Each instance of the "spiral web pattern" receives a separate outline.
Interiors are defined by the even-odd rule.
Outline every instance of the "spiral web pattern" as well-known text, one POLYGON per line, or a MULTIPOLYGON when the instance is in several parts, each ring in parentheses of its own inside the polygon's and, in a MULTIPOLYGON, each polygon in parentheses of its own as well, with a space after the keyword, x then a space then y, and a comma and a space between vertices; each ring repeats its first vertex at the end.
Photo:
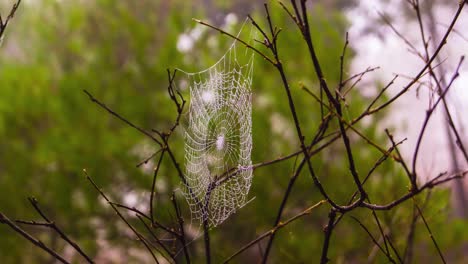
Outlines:
POLYGON ((253 52, 241 52, 244 63, 240 63, 238 59, 236 43, 234 43, 223 57, 213 66, 203 71, 196 73, 187 73, 190 85, 190 95, 189 124, 185 134, 185 149, 186 179, 184 194, 190 206, 192 217, 200 222, 208 221, 210 228, 219 225, 239 208, 246 204, 246 199, 251 183, 252 176, 251 163, 252 138, 251 133, 251 87, 253 67, 253 52))

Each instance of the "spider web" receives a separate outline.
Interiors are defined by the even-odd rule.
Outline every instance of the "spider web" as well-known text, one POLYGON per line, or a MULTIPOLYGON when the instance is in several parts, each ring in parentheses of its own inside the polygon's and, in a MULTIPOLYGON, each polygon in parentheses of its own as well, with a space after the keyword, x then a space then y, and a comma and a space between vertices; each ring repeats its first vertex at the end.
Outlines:
POLYGON ((190 207, 192 218, 201 222, 208 221, 210 228, 219 225, 238 209, 245 205, 252 178, 251 161, 252 138, 251 133, 252 122, 251 117, 251 88, 253 68, 253 53, 242 46, 244 52, 238 52, 240 44, 234 42, 224 56, 210 68, 196 73, 186 73, 190 87, 190 94, 189 123, 185 133, 185 171, 186 181, 183 189, 184 195, 190 207))

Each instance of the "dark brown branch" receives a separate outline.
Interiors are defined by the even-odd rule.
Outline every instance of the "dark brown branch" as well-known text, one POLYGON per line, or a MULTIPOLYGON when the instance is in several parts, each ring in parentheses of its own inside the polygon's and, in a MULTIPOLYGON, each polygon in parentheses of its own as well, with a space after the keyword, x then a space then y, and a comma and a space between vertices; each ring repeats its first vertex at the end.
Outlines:
MULTIPOLYGON (((270 59, 266 56, 263 57, 274 65, 279 73, 288 97, 288 101, 294 122, 296 127, 297 135, 301 144, 301 151, 270 161, 266 161, 252 166, 252 169, 268 165, 294 157, 298 158, 299 153, 304 155, 303 160, 295 171, 293 177, 290 181, 276 219, 275 227, 279 227, 281 216, 295 180, 303 166, 307 165, 315 185, 332 206, 329 218, 329 223, 325 231, 325 239, 321 261, 324 263, 328 261, 328 249, 332 232, 338 221, 335 221, 338 212, 342 216, 346 212, 358 207, 364 207, 374 210, 388 210, 402 202, 419 194, 422 190, 436 186, 452 179, 463 177, 465 173, 445 178, 437 177, 420 188, 411 189, 408 194, 387 205, 375 205, 365 201, 367 196, 363 187, 366 179, 370 176, 371 171, 362 183, 355 167, 353 154, 347 133, 348 128, 354 129, 352 125, 363 117, 375 113, 399 97, 394 97, 379 107, 372 109, 373 106, 389 86, 393 83, 394 79, 381 91, 362 115, 348 123, 343 117, 340 98, 344 98, 342 91, 346 82, 352 78, 344 80, 343 63, 346 47, 346 42, 341 59, 340 85, 334 95, 327 85, 318 60, 313 48, 305 4, 303 0, 299 10, 295 1, 291 1, 296 15, 292 14, 283 4, 282 6, 293 20, 304 35, 309 48, 317 77, 320 83, 320 92, 326 92, 330 105, 337 109, 332 111, 333 115, 323 116, 323 104, 321 104, 322 112, 322 119, 328 119, 324 126, 328 127, 328 120, 336 115, 339 126, 339 130, 330 135, 331 140, 322 143, 328 136, 324 136, 326 129, 320 129, 314 138, 320 138, 317 141, 313 140, 310 146, 305 146, 305 134, 302 133, 295 107, 295 103, 292 99, 290 88, 278 53, 277 38, 280 30, 273 25, 268 9, 266 5, 266 14, 269 30, 267 35, 250 16, 253 25, 261 32, 265 39, 265 46, 271 50, 275 59, 270 59), (354 195, 348 206, 341 206, 336 204, 330 199, 318 180, 309 161, 313 155, 341 137, 346 150, 350 170, 358 190, 355 194, 360 194, 359 199, 353 203, 354 195), (322 146, 313 149, 320 141, 322 146)), ((168 70, 170 82, 168 92, 175 105, 179 114, 175 123, 168 134, 154 130, 161 138, 160 145, 166 146, 168 139, 178 124, 182 109, 185 102, 179 92, 172 87, 172 81, 175 75, 171 75, 168 70)), ((182 181, 186 184, 184 175, 169 146, 161 154, 153 179, 150 207, 150 217, 153 218, 152 206, 156 177, 164 152, 167 151, 182 181)), ((418 76, 411 80, 409 86, 404 86, 406 90, 419 81, 427 69, 432 70, 431 62, 440 50, 436 51, 418 76)), ((187 261, 190 262, 184 239, 183 222, 174 198, 175 207, 182 233, 179 238, 182 244, 187 261)), ((408 173, 408 169, 396 148, 397 144, 392 140, 392 149, 396 149, 397 156, 385 151, 383 160, 391 157, 398 162, 400 162, 408 173)), ((240 42, 255 52, 262 54, 247 43, 220 29, 197 20, 201 24, 212 28, 240 42)), ((221 175, 213 186, 215 188, 234 175, 238 170, 234 168, 221 175)), ((386 254, 390 255, 387 245, 387 241, 398 256, 398 254, 383 230, 373 210, 374 217, 375 217, 384 241, 386 249, 386 254)), ((208 219, 205 219, 204 224, 205 232, 207 261, 210 262, 210 255, 208 231, 208 219)), ((270 240, 263 258, 265 263, 276 231, 248 245, 252 245, 269 236, 270 240)), ((367 71, 356 76, 357 80, 349 87, 348 91, 357 84, 367 71)), ((458 12, 446 34, 445 41, 457 18, 458 12)), ((382 163, 377 162, 371 170, 372 171, 382 163)), ((415 171, 413 169, 414 178, 411 178, 412 183, 416 181, 415 171)), ((93 97, 85 91, 91 99, 93 97)), ((104 106, 107 111, 112 112, 104 106)), ((444 44, 440 43, 439 48, 444 44)), ((143 216, 138 213, 138 217, 143 216)))
POLYGON ((192 19, 196 22, 202 25, 206 26, 215 30, 221 33, 222 34, 224 34, 237 41, 238 41, 246 47, 252 50, 258 54, 262 57, 269 62, 274 65, 276 63, 275 62, 263 53, 245 41, 223 30, 219 28, 209 24, 203 21, 196 19, 192 19))
POLYGON ((325 226, 324 231, 325 236, 323 244, 320 262, 321 264, 325 264, 329 262, 328 253, 329 246, 332 233, 333 230, 336 225, 334 224, 336 216, 336 212, 334 208, 330 209, 329 218, 328 224, 325 226))
MULTIPOLYGON (((368 114, 371 110, 371 109, 375 104, 383 95, 387 90, 389 88, 393 85, 395 81, 399 76, 400 75, 395 75, 393 79, 385 86, 371 102, 366 109, 356 120, 360 120, 361 119, 368 114)), ((355 121, 354 119, 353 121, 355 121)))
POLYGON ((175 121, 169 132, 166 136, 168 138, 165 138, 166 143, 171 134, 172 134, 179 124, 186 102, 186 101, 178 89, 175 88, 174 83, 175 78, 177 71, 178 70, 174 70, 173 74, 171 75, 169 68, 167 71, 169 84, 168 87, 168 92, 172 101, 173 101, 176 107, 177 112, 177 116, 175 121))
POLYGON ((322 102, 320 98, 319 98, 314 94, 307 88, 304 86, 302 86, 303 91, 304 90, 323 106, 326 107, 329 112, 341 120, 346 126, 345 130, 350 129, 369 144, 374 147, 382 153, 386 153, 386 150, 381 147, 376 143, 374 142, 362 133, 351 124, 342 117, 341 117, 332 109, 327 105, 322 102))
POLYGON ((176 215, 178 221, 180 234, 178 237, 181 243, 182 248, 184 253, 187 264, 191 264, 189 253, 187 249, 187 244, 185 238, 184 220, 183 219, 181 215, 181 212, 176 200, 174 193, 173 193, 171 197, 172 204, 173 204, 176 215))
POLYGON ((448 85, 443 91, 440 95, 438 99, 433 105, 431 108, 426 111, 426 117, 424 121, 423 125, 419 134, 417 142, 413 156, 413 163, 412 165, 413 177, 412 181, 413 187, 416 187, 416 169, 417 159, 421 143, 426 129, 430 119, 434 111, 438 105, 445 97, 450 88, 455 80, 459 75, 459 70, 464 60, 464 57, 462 56, 456 69, 454 74, 451 79, 448 85))
POLYGON ((240 169, 236 167, 229 169, 221 175, 217 177, 214 177, 218 179, 216 185, 219 185, 228 180, 234 175, 236 175, 242 170, 255 170, 255 169, 267 166, 287 160, 291 158, 293 158, 301 154, 303 152, 300 150, 287 155, 271 160, 260 162, 252 165, 245 168, 240 169))
POLYGON ((417 210, 423 221, 425 226, 434 245, 441 259, 444 264, 447 263, 436 241, 435 237, 434 237, 430 228, 422 212, 422 211, 415 201, 415 203, 414 204, 417 210))
MULTIPOLYGON (((383 240, 385 248, 386 253, 390 256, 389 261, 391 258, 391 262, 395 262, 394 261, 391 257, 388 247, 389 242, 388 244, 387 242, 386 235, 384 231, 381 223, 378 217, 376 212, 373 210, 372 209, 372 214, 375 221, 378 227, 378 229, 383 240)), ((366 200, 370 201, 369 198, 366 200)))
MULTIPOLYGON (((167 248, 157 236, 152 230, 150 226, 147 225, 147 224, 142 217, 138 213, 137 216, 139 219, 143 224, 147 230, 150 235, 151 233, 151 235, 158 245, 170 256, 173 261, 175 261, 175 257, 173 253, 169 250, 167 248)), ((168 261, 169 261, 167 258, 165 259, 168 261)), ((164 254, 163 256, 165 257, 164 254)))
POLYGON ((388 243, 397 257, 400 263, 403 264, 404 262, 393 243, 391 239, 388 235, 385 235, 386 242, 387 240, 388 242, 388 243))
POLYGON ((153 210, 154 210, 153 206, 154 198, 156 190, 156 182, 157 176, 163 160, 165 151, 163 151, 160 156, 157 164, 155 169, 154 170, 152 184, 150 198, 149 204, 150 208, 150 215, 151 221, 153 224, 154 220, 154 214, 153 210))
POLYGON ((324 91, 327 96, 329 101, 334 107, 339 117, 338 119, 338 123, 343 141, 346 151, 348 159, 349 169, 356 185, 361 195, 360 199, 361 201, 365 199, 367 195, 365 191, 362 187, 362 184, 359 178, 355 165, 352 151, 349 139, 347 135, 345 127, 341 119, 343 114, 342 113, 340 102, 335 99, 332 94, 325 79, 321 66, 315 51, 313 43, 307 14, 306 5, 305 1, 301 1, 301 7, 302 17, 304 20, 304 27, 301 32, 307 44, 310 56, 314 66, 315 73, 320 83, 320 88, 324 91))
POLYGON ((71 263, 66 260, 60 255, 52 249, 43 244, 44 243, 35 238, 25 231, 19 227, 7 217, 7 216, 0 212, 0 223, 8 225, 14 231, 19 234, 32 243, 36 246, 40 248, 61 262, 66 264, 71 263))
POLYGON ((207 215, 203 221, 204 238, 205 252, 206 262, 207 264, 211 264, 211 250, 210 245, 209 226, 209 222, 208 217, 207 215))
POLYGON ((206 264, 211 264, 211 249, 209 231, 210 227, 209 226, 210 217, 209 206, 211 197, 211 193, 216 186, 214 182, 211 182, 208 186, 206 194, 204 199, 204 203, 202 208, 203 216, 202 215, 203 221, 204 243, 205 249, 206 264))
POLYGON ((378 13, 381 18, 391 29, 397 36, 399 38, 409 47, 410 51, 418 56, 418 57, 423 58, 423 56, 417 49, 403 34, 399 32, 386 16, 383 13, 379 12, 378 13))
MULTIPOLYGON (((333 202, 325 191, 319 180, 315 173, 310 160, 310 156, 304 141, 305 139, 302 132, 301 125, 300 125, 296 110, 296 107, 293 100, 292 95, 287 78, 284 71, 283 66, 279 58, 278 50, 275 42, 271 49, 274 55, 276 61, 275 66, 279 73, 281 77, 282 83, 286 93, 289 107, 293 118, 296 130, 297 135, 301 145, 301 149, 305 157, 308 168, 312 178, 315 185, 319 190, 323 197, 329 201, 332 206, 337 207, 339 206, 333 202)), ((266 253, 263 263, 265 263, 268 256, 266 253)), ((270 29, 272 26, 271 20, 269 21, 270 29)))
POLYGON ((465 177, 468 171, 462 171, 464 172, 457 173, 451 176, 441 179, 440 178, 446 174, 442 173, 437 176, 423 185, 417 189, 411 191, 399 198, 389 203, 384 205, 380 205, 372 204, 364 202, 360 205, 363 207, 375 210, 388 210, 400 204, 417 195, 426 189, 430 189, 437 186, 456 179, 460 179, 465 177))
POLYGON ((376 70, 380 69, 380 67, 368 67, 363 71, 359 72, 352 75, 346 79, 342 81, 343 85, 347 84, 348 82, 365 75, 368 73, 372 72, 376 70))
POLYGON ((97 185, 94 181, 88 174, 86 170, 83 170, 86 178, 112 208, 114 211, 119 217, 131 230, 139 239, 139 240, 145 247, 151 255, 156 263, 158 261, 156 257, 146 241, 146 240, 128 221, 120 212, 114 203, 110 201, 110 200, 104 193, 97 185))
MULTIPOLYGON (((372 174, 373 176, 374 171, 389 158, 392 151, 399 145, 403 143, 406 139, 404 139, 389 148, 386 153, 383 154, 374 164, 367 174, 363 181, 363 186, 370 178, 372 174)), ((351 206, 354 200, 358 193, 359 192, 355 191, 348 201, 348 206, 351 206)), ((341 214, 335 222, 335 226, 336 225, 340 222, 344 215, 345 214, 341 214)))
POLYGON ((409 169, 408 166, 404 160, 398 148, 397 144, 394 140, 393 136, 389 131, 388 129, 385 129, 385 132, 390 140, 394 148, 397 155, 396 161, 401 164, 403 168, 411 181, 412 177, 413 178, 412 174, 409 169))
POLYGON ((134 207, 130 207, 114 202, 111 201, 111 203, 120 208, 123 208, 129 211, 131 211, 144 218, 150 221, 152 221, 153 226, 157 227, 155 228, 160 228, 172 235, 176 236, 180 235, 176 232, 175 232, 169 228, 160 223, 155 219, 150 219, 152 218, 134 207))
MULTIPOLYGON (((292 191, 292 189, 303 167, 306 163, 306 158, 304 157, 293 175, 290 179, 281 203, 279 208, 277 214, 275 221, 274 226, 276 226, 280 223, 282 215, 286 207, 287 201, 292 191)), ((329 115, 328 118, 324 119, 319 127, 315 137, 312 141, 310 148, 319 142, 324 134, 328 127, 328 124, 331 119, 329 115)), ((263 254, 263 259, 265 262, 275 237, 275 232, 270 237, 266 248, 264 256, 263 254)))
MULTIPOLYGON (((346 51, 349 43, 348 32, 346 32, 345 43, 343 48, 342 53, 340 57, 340 71, 339 82, 339 86, 338 90, 340 94, 341 93, 344 87, 344 84, 343 79, 345 74, 344 71, 344 64, 346 51)), ((321 99, 323 102, 322 93, 321 95, 321 99)), ((336 100, 339 100, 338 96, 337 98, 336 96, 336 100)), ((364 75, 363 73, 361 76, 361 78, 363 74, 364 75)), ((364 71, 367 72, 367 71, 368 70, 364 71)))
POLYGON ((155 142, 160 146, 163 144, 150 133, 136 125, 131 122, 130 121, 111 109, 103 103, 101 102, 97 99, 90 93, 86 90, 83 90, 86 95, 88 96, 91 101, 99 106, 115 117, 127 124, 129 126, 135 129, 149 138, 155 142))
POLYGON ((137 168, 142 166, 142 165, 146 164, 158 154, 162 151, 163 151, 163 148, 161 148, 159 149, 152 154, 147 158, 146 158, 142 161, 136 165, 137 168))
POLYGON ((39 222, 32 220, 20 220, 18 219, 14 222, 21 224, 35 226, 42 226, 50 228, 51 227, 51 223, 49 222, 39 222))
MULTIPOLYGON (((299 125, 294 103, 292 100, 288 82, 284 73, 283 67, 281 62, 279 59, 278 51, 276 43, 276 37, 278 32, 272 23, 269 15, 267 6, 265 6, 267 11, 267 18, 270 31, 272 35, 271 40, 269 47, 275 57, 275 61, 269 60, 277 69, 281 76, 282 82, 288 96, 288 101, 294 121, 296 128, 297 133, 298 131, 298 137, 301 143, 301 149, 304 154, 310 172, 315 185, 316 185, 320 192, 325 198, 329 200, 332 205, 336 208, 340 208, 340 210, 344 210, 340 206, 336 204, 329 198, 315 174, 310 163, 310 157, 306 148, 304 144, 304 137, 301 130, 299 125)), ((238 40, 242 42, 249 48, 252 48, 249 45, 231 34, 226 32, 221 29, 203 22, 201 24, 205 25, 223 34, 225 34, 234 39, 238 40)), ((354 179, 358 181, 357 173, 354 167, 354 161, 351 161, 351 169, 354 179)), ((347 136, 342 134, 345 130, 344 125, 339 121, 340 125, 341 133, 340 135, 347 138, 347 136)), ((349 140, 344 139, 348 144, 348 157, 352 160, 352 155, 350 151, 349 140)), ((330 92, 331 100, 334 100, 330 92)), ((324 82, 323 77, 320 82, 324 82)), ((259 25, 255 23, 254 26, 259 25)), ((363 192, 360 187, 361 193, 363 192)), ((200 23, 202 21, 196 21, 200 23)), ((257 50, 253 49, 253 50, 258 52, 257 50)), ((341 113, 341 107, 340 110, 341 113)))
POLYGON ((452 30, 458 19, 464 7, 463 3, 460 2, 459 6, 451 22, 449 27, 444 35, 437 48, 424 66, 414 78, 399 92, 394 96, 384 103, 368 112, 367 115, 375 113, 383 109, 392 103, 409 90, 421 77, 426 71, 438 55, 444 46, 447 42, 448 37, 452 31, 452 30))
POLYGON ((415 233, 416 227, 416 223, 419 216, 417 213, 416 207, 413 204, 412 217, 408 234, 406 240, 406 245, 405 250, 403 254, 403 259, 405 263, 412 263, 413 251, 415 233))
POLYGON ((9 14, 5 20, 4 21, 0 13, 0 42, 1 40, 3 35, 10 21, 14 16, 21 2, 21 0, 18 0, 12 7, 9 14))
POLYGON ((289 16, 294 22, 297 26, 301 26, 302 22, 303 21, 299 21, 299 20, 285 5, 285 4, 280 1, 278 1, 281 6, 289 16))
POLYGON ((396 263, 394 259, 391 256, 388 251, 388 249, 386 250, 383 248, 382 247, 378 241, 376 240, 372 234, 368 229, 360 220, 353 216, 350 216, 353 220, 357 222, 362 229, 366 232, 373 242, 388 259, 390 262, 395 263, 396 263))
POLYGON ((226 259, 223 263, 227 263, 240 254, 252 246, 256 244, 264 239, 269 236, 271 236, 284 227, 288 226, 291 223, 300 218, 310 214, 314 209, 322 205, 328 201, 325 200, 321 200, 321 201, 317 203, 306 209, 300 213, 290 218, 284 222, 279 223, 270 230, 264 233, 245 245, 239 250, 235 253, 226 259))
MULTIPOLYGON (((84 258, 85 258, 88 263, 94 263, 94 261, 73 241, 52 221, 43 213, 39 206, 39 205, 38 201, 34 198, 33 197, 29 197, 28 199, 33 207, 46 222, 48 224, 44 226, 46 226, 50 228, 60 235, 60 237, 70 245, 84 258)), ((39 225, 44 225, 44 223, 40 223, 39 225)))

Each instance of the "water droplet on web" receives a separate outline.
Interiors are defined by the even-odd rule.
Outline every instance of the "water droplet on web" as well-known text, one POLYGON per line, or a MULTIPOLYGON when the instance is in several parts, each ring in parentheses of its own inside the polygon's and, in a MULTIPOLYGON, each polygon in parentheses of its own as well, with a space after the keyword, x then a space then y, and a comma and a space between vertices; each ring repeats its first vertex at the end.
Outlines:
POLYGON ((220 135, 219 135, 216 141, 216 146, 217 150, 222 150, 224 147, 225 139, 223 134, 222 134, 220 135))

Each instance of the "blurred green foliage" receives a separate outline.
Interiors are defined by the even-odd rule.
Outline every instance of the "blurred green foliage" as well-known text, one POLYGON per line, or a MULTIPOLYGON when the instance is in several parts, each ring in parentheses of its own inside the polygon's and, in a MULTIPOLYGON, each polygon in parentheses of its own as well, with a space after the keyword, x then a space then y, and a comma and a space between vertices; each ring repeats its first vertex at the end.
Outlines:
MULTIPOLYGON (((198 27, 190 18, 205 16, 203 8, 180 1, 109 1, 50 1, 24 3, 8 31, 0 53, 0 210, 13 219, 39 219, 25 199, 29 196, 36 197, 47 214, 88 252, 101 259, 106 258, 106 248, 120 249, 122 262, 133 263, 140 261, 130 251, 141 246, 132 239, 82 175, 84 168, 114 200, 127 204, 126 196, 133 195, 137 208, 147 209, 154 162, 140 168, 134 166, 158 149, 141 135, 90 102, 82 90, 86 89, 111 108, 141 127, 164 130, 170 127, 177 113, 168 96, 166 68, 179 68, 195 71, 208 67, 225 52, 232 41, 206 28, 190 52, 182 53, 176 47, 179 36, 198 27)), ((256 170, 250 194, 255 199, 212 232, 212 249, 215 262, 221 261, 249 241, 271 228, 296 160, 290 160, 256 170)), ((253 163, 270 160, 297 150, 299 146, 283 88, 274 68, 257 56, 253 84, 253 163)), ((300 88, 302 84, 318 95, 318 86, 305 44, 290 19, 277 4, 271 4, 273 19, 283 30, 280 36, 280 51, 306 137, 308 143, 320 123, 320 112, 317 102, 300 88)), ((328 208, 324 206, 279 232, 274 244, 271 259, 273 263, 313 263, 319 258, 328 208)), ((336 88, 340 73, 339 63, 347 22, 339 10, 314 5, 310 18, 313 28, 313 38, 329 85, 336 88)), ((311 159, 320 179, 331 196, 340 203, 346 203, 354 190, 341 140, 311 159)), ((335 231, 330 252, 334 263, 361 263, 367 259, 375 245, 351 218, 345 217, 335 231)), ((446 251, 467 240, 466 223, 448 220, 448 190, 433 191, 425 213, 442 248, 446 251), (450 221, 455 231, 443 232, 450 221)), ((367 184, 372 203, 387 202, 405 193, 408 183, 401 170, 390 160, 383 164, 367 184)), ((42 263, 48 260, 47 256, 5 227, 0 225, 0 259, 2 263, 42 263)), ((157 218, 166 223, 173 221, 169 196, 180 184, 171 162, 165 160, 158 181, 156 211, 157 218)), ((413 210, 410 200, 398 209, 378 213, 398 249, 403 252, 413 210)), ((287 218, 322 199, 305 169, 292 191, 283 219, 287 218)), ((365 176, 381 153, 350 131, 358 171, 365 176)), ((379 114, 356 126, 368 137, 382 145, 391 146, 378 125, 384 114, 379 114)), ((436 253, 420 220, 417 225, 415 258, 423 260, 436 253)), ((346 117, 351 121, 369 104, 367 99, 354 89, 347 98, 346 117)), ((61 252, 65 245, 47 231, 27 228, 30 232, 61 252)), ((176 131, 171 143, 180 163, 184 158, 182 128, 176 131)), ((368 210, 353 213, 377 236, 379 231, 368 210)), ((192 253, 197 263, 203 259, 202 239, 191 244, 192 253)), ((254 260, 260 256, 258 248, 254 247, 237 259, 254 260)), ((259 8, 252 15, 264 24, 263 14, 259 8)), ((347 73, 353 53, 348 50, 345 68, 347 73)), ((223 3, 218 11, 222 14, 228 13, 230 6, 223 3)), ((375 262, 385 262, 385 256, 377 251, 375 262)), ((227 29, 234 33, 239 29, 238 24, 227 29)), ((190 215, 185 205, 184 214, 188 222, 190 215)), ((334 123, 329 131, 337 129, 334 123)))

